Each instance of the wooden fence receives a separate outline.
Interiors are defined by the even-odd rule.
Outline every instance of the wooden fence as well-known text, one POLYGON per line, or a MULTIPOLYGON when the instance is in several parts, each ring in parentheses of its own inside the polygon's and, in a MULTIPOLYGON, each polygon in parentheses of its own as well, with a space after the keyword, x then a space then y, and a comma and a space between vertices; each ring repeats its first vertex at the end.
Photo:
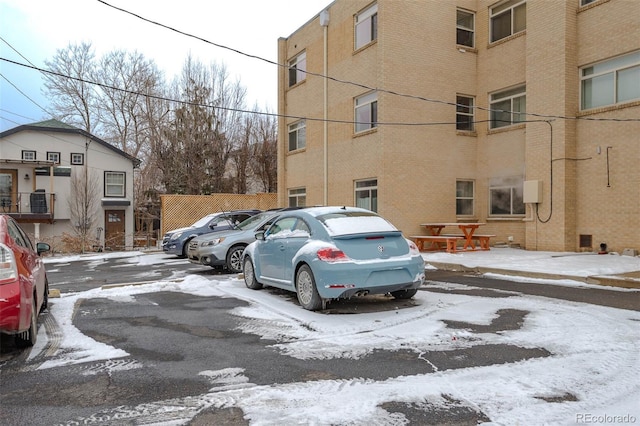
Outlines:
POLYGON ((160 239, 168 231, 178 228, 189 226, 201 218, 208 214, 223 211, 246 209, 256 209, 265 210, 277 207, 277 193, 239 194, 222 194, 200 195, 161 195, 160 239))

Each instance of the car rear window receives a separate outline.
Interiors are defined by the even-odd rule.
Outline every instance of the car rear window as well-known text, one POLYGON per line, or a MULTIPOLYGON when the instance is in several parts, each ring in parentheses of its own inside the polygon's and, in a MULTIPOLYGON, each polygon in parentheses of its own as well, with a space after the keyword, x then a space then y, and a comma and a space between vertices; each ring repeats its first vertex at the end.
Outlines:
POLYGON ((363 233, 397 231, 393 225, 383 218, 375 214, 362 212, 341 212, 339 213, 332 213, 319 216, 316 218, 327 228, 329 235, 343 235, 363 233))

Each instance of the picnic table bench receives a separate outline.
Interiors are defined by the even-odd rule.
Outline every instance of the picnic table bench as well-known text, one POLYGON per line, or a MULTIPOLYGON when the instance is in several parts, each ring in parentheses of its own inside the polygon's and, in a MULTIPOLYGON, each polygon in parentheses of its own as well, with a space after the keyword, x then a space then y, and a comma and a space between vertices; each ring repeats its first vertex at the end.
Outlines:
MULTIPOLYGON (((478 242, 479 250, 490 250, 490 240, 492 237, 496 237, 496 235, 490 234, 475 234, 475 233, 468 237, 469 243, 465 245, 465 248, 469 248, 475 251, 475 245, 474 240, 478 242)), ((453 237, 468 238, 463 235, 455 234, 442 234, 448 236, 453 237)))
POLYGON ((411 239, 414 240, 419 251, 434 250, 441 250, 440 243, 446 244, 446 252, 451 253, 455 253, 457 250, 457 242, 466 238, 462 236, 440 235, 430 235, 428 236, 410 236, 411 239), (430 243, 426 248, 425 243, 430 243))

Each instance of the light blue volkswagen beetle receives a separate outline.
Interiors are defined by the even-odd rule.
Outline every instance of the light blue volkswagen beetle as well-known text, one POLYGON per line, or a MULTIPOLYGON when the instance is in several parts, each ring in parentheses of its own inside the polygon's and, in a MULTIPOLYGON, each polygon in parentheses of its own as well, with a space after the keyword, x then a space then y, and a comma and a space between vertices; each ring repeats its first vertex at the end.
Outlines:
POLYGON ((255 233, 257 239, 245 249, 243 256, 243 268, 245 284, 249 289, 259 289, 266 285, 296 292, 300 305, 309 310, 322 310, 328 300, 371 294, 389 294, 398 299, 412 298, 425 280, 425 263, 415 244, 403 236, 401 232, 385 219, 375 213, 365 209, 349 207, 313 207, 284 213, 265 231, 255 233))

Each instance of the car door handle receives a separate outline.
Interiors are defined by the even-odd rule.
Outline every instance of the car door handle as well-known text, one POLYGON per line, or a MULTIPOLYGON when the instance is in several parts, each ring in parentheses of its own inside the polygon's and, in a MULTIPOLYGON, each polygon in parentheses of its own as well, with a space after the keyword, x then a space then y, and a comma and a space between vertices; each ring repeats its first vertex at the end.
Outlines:
POLYGON ((284 251, 285 250, 285 246, 284 245, 280 245, 279 247, 280 251, 284 251))

